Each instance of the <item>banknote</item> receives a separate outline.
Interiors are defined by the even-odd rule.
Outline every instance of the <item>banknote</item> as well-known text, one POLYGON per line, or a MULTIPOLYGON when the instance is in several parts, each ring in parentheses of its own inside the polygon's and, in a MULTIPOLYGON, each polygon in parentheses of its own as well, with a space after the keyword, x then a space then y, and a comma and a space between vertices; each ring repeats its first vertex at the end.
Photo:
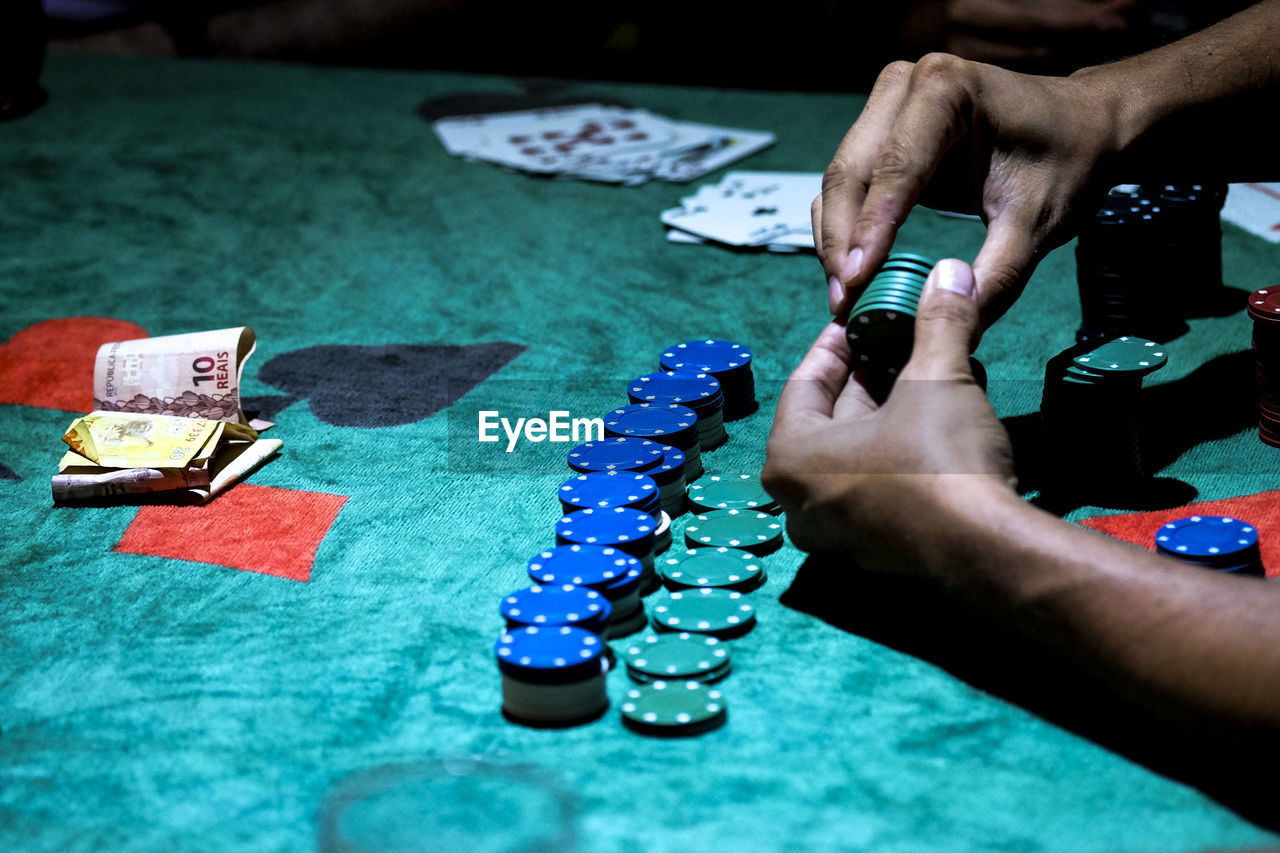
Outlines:
POLYGON ((52 480, 54 501, 59 503, 163 492, 185 492, 189 501, 204 502, 281 448, 280 440, 260 440, 256 432, 247 426, 187 417, 97 411, 75 420, 62 439, 68 447, 52 480))
POLYGON ((94 410, 197 418, 238 423, 247 423, 240 406, 240 382, 245 363, 256 347, 256 337, 249 327, 232 328, 108 343, 98 349, 94 367, 94 410))
POLYGON ((275 439, 260 439, 250 442, 225 442, 215 452, 207 466, 195 469, 108 469, 82 464, 87 460, 68 450, 60 465, 60 473, 52 478, 52 492, 55 503, 118 502, 127 499, 161 498, 170 502, 197 504, 204 503, 243 477, 282 448, 282 441, 275 439))

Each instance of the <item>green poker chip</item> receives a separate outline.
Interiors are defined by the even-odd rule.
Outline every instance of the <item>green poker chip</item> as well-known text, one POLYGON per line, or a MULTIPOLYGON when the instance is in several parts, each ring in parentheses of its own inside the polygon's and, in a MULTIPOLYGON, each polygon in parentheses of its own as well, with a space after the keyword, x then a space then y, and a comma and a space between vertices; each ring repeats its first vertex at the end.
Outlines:
POLYGON ((722 639, 729 639, 746 633, 754 627, 756 620, 755 609, 748 596, 740 592, 714 588, 696 588, 671 592, 666 599, 652 605, 651 619, 655 629, 660 632, 685 632, 708 635, 722 639))
POLYGON ((1088 372, 1108 376, 1144 376, 1161 368, 1167 363, 1167 355, 1160 344, 1146 339, 1129 336, 1123 336, 1103 344, 1090 352, 1075 356, 1073 360, 1075 366, 1088 372))
POLYGON ((717 682, 729 675, 731 664, 728 646, 715 637, 682 632, 646 636, 627 644, 623 653, 628 675, 637 683, 650 683, 661 680, 695 680, 707 683, 717 682))
POLYGON ((698 511, 711 511, 721 509, 752 509, 773 513, 781 511, 776 502, 765 490, 758 476, 743 474, 739 475, 708 475, 687 488, 688 503, 698 511))
POLYGON ((711 547, 741 548, 761 557, 781 547, 784 525, 779 518, 763 511, 738 509, 727 509, 711 511, 694 517, 686 526, 685 537, 687 545, 692 548, 711 547))
POLYGON ((902 270, 886 270, 878 273, 869 282, 868 287, 880 283, 904 285, 917 290, 922 290, 926 279, 925 277, 914 273, 902 270))
POLYGON ((934 259, 919 254, 908 252, 892 252, 887 256, 886 263, 897 261, 915 262, 926 267, 931 270, 937 263, 934 259))
POLYGON ((749 592, 761 586, 766 580, 766 574, 759 559, 749 552, 734 548, 719 547, 687 549, 683 557, 668 557, 658 566, 664 585, 671 590, 702 588, 719 588, 742 592, 749 592))
POLYGON ((690 679, 689 681, 658 681, 628 689, 620 706, 624 724, 636 732, 647 735, 675 737, 696 735, 718 728, 727 720, 727 707, 721 690, 690 679))

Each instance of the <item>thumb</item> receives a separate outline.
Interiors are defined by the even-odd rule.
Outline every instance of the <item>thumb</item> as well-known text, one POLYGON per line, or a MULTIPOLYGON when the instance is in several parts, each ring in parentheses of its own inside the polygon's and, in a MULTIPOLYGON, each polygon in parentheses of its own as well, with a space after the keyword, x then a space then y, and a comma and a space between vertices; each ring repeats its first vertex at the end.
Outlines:
POLYGON ((912 356, 902 374, 903 378, 922 379, 972 379, 969 363, 970 344, 977 332, 979 320, 974 274, 970 265, 958 259, 944 259, 935 266, 928 276, 918 307, 912 356))

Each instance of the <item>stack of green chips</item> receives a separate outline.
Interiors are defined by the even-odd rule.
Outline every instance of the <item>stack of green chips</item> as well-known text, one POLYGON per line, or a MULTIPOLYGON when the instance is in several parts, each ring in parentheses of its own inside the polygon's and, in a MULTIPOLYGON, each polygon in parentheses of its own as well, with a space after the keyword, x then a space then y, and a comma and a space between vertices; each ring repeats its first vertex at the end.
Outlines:
POLYGON ((1098 487, 1133 486, 1148 476, 1143 457, 1139 394, 1144 377, 1168 363, 1163 345, 1134 336, 1122 336, 1101 344, 1072 347, 1047 362, 1041 410, 1048 487, 1061 491, 1094 491, 1098 487))
POLYGON ((921 255, 909 253, 890 253, 885 262, 865 287, 851 310, 847 326, 847 337, 855 368, 894 378, 910 357, 913 343, 915 316, 926 279, 936 262, 921 255))

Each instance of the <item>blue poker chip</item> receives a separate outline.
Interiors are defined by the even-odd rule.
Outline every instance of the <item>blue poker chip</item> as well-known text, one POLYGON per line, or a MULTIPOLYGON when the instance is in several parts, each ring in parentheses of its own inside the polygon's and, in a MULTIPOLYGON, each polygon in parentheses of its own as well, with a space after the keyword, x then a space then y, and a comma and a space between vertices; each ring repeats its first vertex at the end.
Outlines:
POLYGON ((712 375, 703 372, 664 371, 643 375, 631 381, 628 388, 629 399, 634 403, 676 403, 685 405, 703 417, 723 408, 724 400, 720 382, 712 375))
POLYGON ((570 626, 529 626, 506 631, 497 640, 494 649, 499 669, 505 674, 520 681, 538 683, 573 683, 594 677, 605 671, 604 642, 598 635, 584 629, 570 626))
POLYGON ((684 449, 688 446, 675 438, 689 435, 697 439, 697 415, 692 409, 677 403, 633 403, 607 413, 604 417, 606 435, 637 437, 653 439, 673 439, 668 442, 684 449))
POLYGON ((663 454, 661 445, 643 438, 624 436, 615 436, 596 442, 588 442, 577 446, 570 451, 567 457, 569 466, 573 469, 582 473, 613 470, 624 470, 643 472, 662 464, 663 454))
POLYGON ((585 509, 566 514, 557 522, 556 529, 557 545, 598 545, 617 548, 638 557, 652 552, 658 524, 651 515, 643 511, 622 507, 604 509, 585 509))
POLYGON ((582 628, 597 634, 603 633, 612 611, 611 602, 601 593, 587 587, 564 584, 546 586, 536 585, 514 592, 504 598, 500 606, 500 610, 509 628, 565 625, 582 628))
POLYGON ((1154 536, 1158 552, 1173 556, 1211 564, 1238 564, 1252 562, 1258 551, 1258 534, 1256 529, 1245 521, 1225 516, 1196 515, 1176 520, 1161 526, 1154 536))
POLYGON ((706 372, 718 375, 724 373, 742 370, 750 366, 752 356, 748 348, 741 344, 723 340, 711 339, 702 339, 683 342, 668 348, 661 354, 660 365, 664 370, 706 372))
POLYGON ((605 592, 607 598, 617 598, 611 591, 639 583, 643 572, 642 564, 637 558, 612 547, 573 544, 559 546, 539 552, 528 561, 527 572, 533 582, 544 585, 557 585, 570 584, 590 587, 605 592))
POLYGON ((567 512, 588 508, 630 507, 652 513, 650 508, 657 509, 660 503, 660 494, 658 486, 654 479, 646 474, 619 470, 589 472, 566 480, 559 488, 559 500, 567 512))

